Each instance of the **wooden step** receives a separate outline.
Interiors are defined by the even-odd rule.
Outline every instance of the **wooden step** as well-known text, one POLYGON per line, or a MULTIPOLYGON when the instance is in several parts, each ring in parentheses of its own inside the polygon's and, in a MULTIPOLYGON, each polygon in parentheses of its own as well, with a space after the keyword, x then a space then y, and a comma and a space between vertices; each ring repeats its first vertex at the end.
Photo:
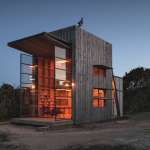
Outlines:
POLYGON ((55 121, 54 119, 44 118, 13 118, 11 121, 12 124, 21 125, 33 126, 40 127, 45 127, 43 126, 51 127, 64 126, 71 125, 73 124, 72 120, 57 120, 55 121))

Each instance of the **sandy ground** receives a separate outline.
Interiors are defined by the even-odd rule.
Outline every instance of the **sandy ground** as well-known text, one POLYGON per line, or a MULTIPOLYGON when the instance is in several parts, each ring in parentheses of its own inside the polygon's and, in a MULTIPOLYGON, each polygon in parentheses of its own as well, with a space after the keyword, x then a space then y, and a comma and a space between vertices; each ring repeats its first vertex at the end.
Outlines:
POLYGON ((86 147, 93 145, 131 145, 137 147, 138 149, 145 150, 150 150, 150 113, 143 113, 137 115, 131 116, 131 118, 127 120, 118 121, 103 123, 99 123, 90 125, 86 125, 82 127, 75 128, 71 127, 64 129, 51 129, 42 131, 38 131, 37 128, 26 127, 22 126, 17 126, 9 124, 4 124, 0 125, 0 133, 4 133, 8 134, 9 140, 9 141, 4 142, 0 142, 0 150, 49 150, 66 149, 68 150, 72 148, 67 148, 67 147, 72 145, 75 147, 78 145, 82 145, 86 147))

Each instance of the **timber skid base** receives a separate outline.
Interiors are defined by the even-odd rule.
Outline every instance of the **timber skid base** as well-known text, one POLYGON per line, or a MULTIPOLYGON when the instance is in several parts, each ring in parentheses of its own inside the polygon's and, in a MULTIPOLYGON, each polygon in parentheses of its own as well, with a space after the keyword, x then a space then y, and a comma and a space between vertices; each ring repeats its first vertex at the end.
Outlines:
POLYGON ((73 124, 72 120, 56 120, 52 118, 42 118, 36 117, 38 118, 34 117, 33 118, 31 117, 27 117, 23 118, 13 118, 11 121, 12 124, 19 125, 33 126, 38 127, 45 127, 43 126, 50 127, 55 127, 73 125, 73 124))

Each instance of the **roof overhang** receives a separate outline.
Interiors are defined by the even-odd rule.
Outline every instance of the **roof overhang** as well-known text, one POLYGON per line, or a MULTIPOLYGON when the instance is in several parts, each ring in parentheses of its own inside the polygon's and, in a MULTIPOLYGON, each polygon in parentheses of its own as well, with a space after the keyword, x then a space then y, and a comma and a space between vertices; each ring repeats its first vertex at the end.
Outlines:
POLYGON ((94 67, 95 67, 103 69, 111 69, 113 68, 108 66, 102 65, 94 65, 94 67))
POLYGON ((67 42, 62 40, 55 36, 50 33, 44 32, 31 36, 21 39, 14 41, 8 43, 8 46, 19 50, 30 54, 32 55, 41 56, 49 56, 51 52, 54 48, 54 46, 56 46, 69 49, 71 48, 71 44, 70 44, 67 42))

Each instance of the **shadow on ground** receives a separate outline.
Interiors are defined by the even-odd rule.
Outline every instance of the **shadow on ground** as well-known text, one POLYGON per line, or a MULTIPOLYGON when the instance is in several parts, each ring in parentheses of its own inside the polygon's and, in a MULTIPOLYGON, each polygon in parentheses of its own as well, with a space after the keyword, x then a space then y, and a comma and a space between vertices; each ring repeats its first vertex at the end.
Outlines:
POLYGON ((10 136, 6 133, 2 132, 0 132, 0 150, 26 150, 26 148, 22 145, 16 145, 11 143, 9 137, 10 136))
POLYGON ((98 145, 84 146, 79 145, 77 146, 78 145, 70 146, 66 147, 64 150, 138 150, 136 148, 130 145, 113 145, 115 146, 111 145, 104 145, 100 144, 102 145, 98 145))
POLYGON ((124 120, 118 120, 110 122, 87 124, 81 127, 69 127, 71 128, 66 127, 59 129, 55 129, 51 128, 48 130, 37 130, 37 128, 22 126, 18 126, 10 124, 4 124, 0 125, 0 150, 150 150, 150 112, 141 113, 132 115, 128 119, 124 120))

